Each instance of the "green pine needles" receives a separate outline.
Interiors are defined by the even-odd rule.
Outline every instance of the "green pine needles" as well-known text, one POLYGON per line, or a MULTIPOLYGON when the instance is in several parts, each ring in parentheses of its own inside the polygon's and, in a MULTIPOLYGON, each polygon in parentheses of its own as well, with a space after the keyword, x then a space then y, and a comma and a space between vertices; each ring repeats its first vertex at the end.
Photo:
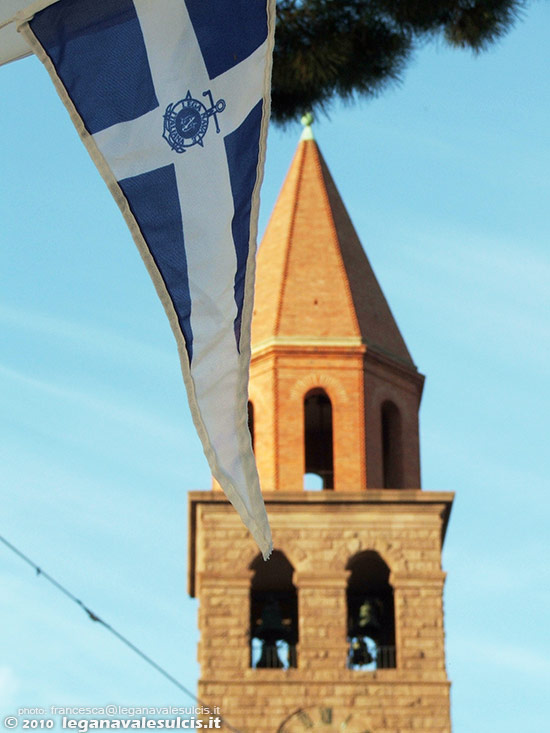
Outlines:
POLYGON ((521 13, 526 0, 278 0, 272 84, 272 119, 279 124, 299 118, 306 110, 326 109, 335 97, 351 100, 357 96, 374 96, 391 83, 399 81, 413 50, 426 40, 442 36, 450 45, 479 52, 507 33, 521 13))

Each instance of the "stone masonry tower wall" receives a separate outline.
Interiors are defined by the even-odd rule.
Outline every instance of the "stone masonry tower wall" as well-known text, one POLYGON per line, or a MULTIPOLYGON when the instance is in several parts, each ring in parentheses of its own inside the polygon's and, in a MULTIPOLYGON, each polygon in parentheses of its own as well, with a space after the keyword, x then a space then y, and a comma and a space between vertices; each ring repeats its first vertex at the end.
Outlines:
POLYGON ((445 664, 441 551, 454 495, 420 490, 418 415, 423 379, 416 369, 315 141, 306 127, 259 251, 253 333, 250 397, 255 451, 275 546, 273 559, 263 564, 254 543, 220 490, 189 494, 189 593, 199 598, 200 662, 199 698, 217 706, 229 724, 242 733, 291 733, 302 731, 361 733, 420 731, 450 733, 449 685, 445 664), (305 473, 318 473, 324 490, 303 490, 305 473))

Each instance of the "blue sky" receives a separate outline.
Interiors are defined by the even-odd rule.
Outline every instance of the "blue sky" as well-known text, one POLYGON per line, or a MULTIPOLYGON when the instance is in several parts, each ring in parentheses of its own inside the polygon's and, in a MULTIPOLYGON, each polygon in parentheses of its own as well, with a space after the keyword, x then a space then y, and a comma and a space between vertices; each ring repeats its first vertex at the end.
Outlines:
MULTIPOLYGON (((550 685, 549 455, 550 229, 548 50, 549 5, 536 1, 513 32, 493 50, 477 58, 433 44, 419 51, 402 84, 372 102, 336 108, 315 124, 314 132, 418 367, 427 377, 421 412, 423 488, 457 492, 444 552, 447 647, 454 733, 536 733, 548 727, 547 691, 550 685)), ((187 490, 210 488, 209 473, 190 420, 173 336, 156 294, 120 214, 78 138, 41 65, 33 58, 0 68, 1 134, 0 401, 0 532, 193 690, 196 682, 197 603, 186 594, 187 490)), ((0 710, 7 713, 21 706, 84 704, 193 704, 13 556, 0 546, 1 598, 0 710)), ((297 143, 300 127, 270 131, 261 216, 263 230, 297 143)))

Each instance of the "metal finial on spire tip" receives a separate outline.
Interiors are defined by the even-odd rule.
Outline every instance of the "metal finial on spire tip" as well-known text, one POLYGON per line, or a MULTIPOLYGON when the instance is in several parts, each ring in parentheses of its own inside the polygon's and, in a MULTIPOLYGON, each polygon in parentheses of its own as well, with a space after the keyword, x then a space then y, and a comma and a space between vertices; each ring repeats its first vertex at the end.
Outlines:
POLYGON ((313 140, 314 138, 311 126, 314 120, 313 114, 310 112, 308 112, 301 117, 301 122, 304 127, 300 140, 313 140))

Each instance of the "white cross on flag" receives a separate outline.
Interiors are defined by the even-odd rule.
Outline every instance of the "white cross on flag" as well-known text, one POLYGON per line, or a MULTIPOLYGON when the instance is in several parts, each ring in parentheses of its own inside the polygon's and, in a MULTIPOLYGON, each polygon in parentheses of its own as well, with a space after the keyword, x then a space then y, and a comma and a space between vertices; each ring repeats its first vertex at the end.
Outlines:
POLYGON ((257 220, 269 109, 269 88, 274 19, 274 0, 61 0, 45 0, 17 14, 18 29, 47 68, 87 148, 122 211, 162 301, 176 337, 193 418, 212 471, 254 537, 265 558, 271 552, 271 539, 247 426, 247 393, 257 220))

